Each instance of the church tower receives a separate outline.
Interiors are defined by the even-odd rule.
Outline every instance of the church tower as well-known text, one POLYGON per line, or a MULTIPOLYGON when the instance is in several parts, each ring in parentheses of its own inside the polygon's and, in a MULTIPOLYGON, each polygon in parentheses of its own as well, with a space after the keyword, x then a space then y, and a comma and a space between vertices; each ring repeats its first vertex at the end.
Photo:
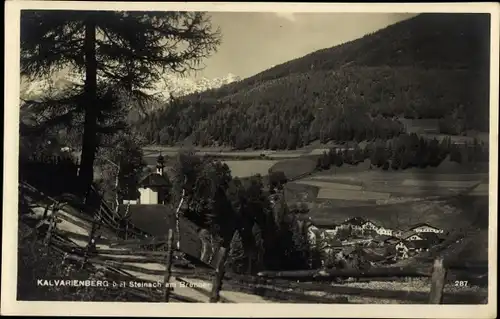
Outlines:
POLYGON ((164 158, 161 153, 157 159, 156 171, 159 175, 163 176, 165 164, 164 166, 164 158))

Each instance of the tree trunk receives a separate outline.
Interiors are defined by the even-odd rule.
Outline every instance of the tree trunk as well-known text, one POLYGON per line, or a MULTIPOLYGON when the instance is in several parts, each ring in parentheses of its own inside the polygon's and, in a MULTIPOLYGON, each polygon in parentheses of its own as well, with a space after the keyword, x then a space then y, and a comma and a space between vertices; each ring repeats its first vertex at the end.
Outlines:
MULTIPOLYGON (((119 208, 120 204, 119 197, 119 189, 118 191, 119 185, 119 178, 121 167, 119 164, 117 171, 115 181, 115 217, 119 216, 119 208)), ((129 199, 130 201, 130 198, 129 199)))
POLYGON ((93 167, 97 149, 97 117, 98 113, 97 96, 97 78, 96 47, 96 26, 91 16, 85 20, 85 37, 84 41, 85 59, 85 74, 84 97, 83 101, 85 113, 81 161, 79 174, 81 185, 81 191, 86 192, 90 187, 93 180, 93 167))

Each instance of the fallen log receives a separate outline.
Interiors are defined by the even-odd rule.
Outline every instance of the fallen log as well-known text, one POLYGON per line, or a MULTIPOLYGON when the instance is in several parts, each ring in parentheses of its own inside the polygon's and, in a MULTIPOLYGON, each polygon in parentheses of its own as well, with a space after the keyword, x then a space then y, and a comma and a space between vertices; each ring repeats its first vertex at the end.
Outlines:
POLYGON ((427 267, 423 268, 415 267, 388 267, 386 268, 374 268, 363 271, 356 269, 330 269, 287 271, 263 271, 258 273, 258 276, 268 278, 298 279, 312 281, 331 280, 338 277, 416 277, 429 277, 431 274, 431 270, 427 267))
POLYGON ((224 288, 223 291, 233 291, 240 292, 257 295, 271 300, 280 301, 285 301, 291 303, 326 303, 324 304, 333 303, 348 303, 348 298, 344 296, 339 297, 317 296, 298 292, 288 291, 282 291, 277 288, 267 287, 251 287, 231 282, 229 282, 224 284, 224 288))
POLYGON ((98 253, 96 254, 101 254, 122 255, 129 255, 148 256, 163 257, 163 259, 166 255, 166 251, 155 251, 141 250, 133 251, 129 250, 113 249, 100 249, 98 248, 96 252, 98 253))
MULTIPOLYGON (((136 256, 128 255, 125 257, 106 255, 101 255, 103 254, 94 256, 94 258, 104 261, 107 261, 120 263, 124 262, 129 263, 157 263, 161 264, 165 261, 160 257, 136 256)), ((120 255, 119 253, 116 255, 120 255)))
MULTIPOLYGON (((417 303, 428 304, 429 292, 425 291, 393 290, 388 290, 367 288, 353 287, 312 282, 308 283, 298 283, 290 282, 288 285, 280 284, 274 286, 285 289, 286 288, 291 288, 295 291, 319 291, 335 295, 350 295, 362 297, 410 301, 417 303)), ((487 295, 486 293, 476 292, 466 292, 444 292, 444 303, 454 303, 458 304, 479 302, 484 299, 487 295)))

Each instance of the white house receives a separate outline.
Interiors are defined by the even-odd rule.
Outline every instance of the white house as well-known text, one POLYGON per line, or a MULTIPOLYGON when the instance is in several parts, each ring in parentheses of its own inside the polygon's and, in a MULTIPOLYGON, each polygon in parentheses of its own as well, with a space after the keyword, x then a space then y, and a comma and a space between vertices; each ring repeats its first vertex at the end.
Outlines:
POLYGON ((316 226, 312 225, 307 228, 307 238, 310 246, 313 247, 317 244, 317 235, 319 231, 319 230, 316 226))
POLYGON ((420 240, 424 240, 424 238, 420 236, 419 235, 419 234, 413 231, 406 231, 401 235, 401 239, 407 241, 413 241, 420 240))
POLYGON ((372 230, 376 231, 379 227, 380 226, 375 225, 373 222, 369 221, 365 221, 361 226, 362 229, 365 230, 372 230))
POLYGON ((392 229, 384 228, 382 225, 375 230, 379 236, 380 235, 393 236, 393 231, 392 229))
POLYGON ((409 249, 405 242, 404 241, 400 241, 400 242, 395 245, 397 246, 395 246, 398 258, 404 259, 408 258, 408 253, 409 249))
MULTIPOLYGON (((350 227, 354 230, 364 230, 363 225, 367 224, 366 220, 360 217, 354 217, 349 219, 348 219, 341 224, 340 227, 341 228, 345 229, 350 227)), ((370 222, 368 222, 368 223, 372 223, 370 222)))
POLYGON ((431 232, 439 234, 444 232, 442 229, 432 226, 426 223, 420 223, 411 227, 409 230, 413 231, 417 233, 431 232))
POLYGON ((431 245, 427 240, 414 240, 416 241, 411 241, 407 243, 407 247, 409 248, 410 252, 417 253, 419 253, 424 251, 428 251, 431 245))

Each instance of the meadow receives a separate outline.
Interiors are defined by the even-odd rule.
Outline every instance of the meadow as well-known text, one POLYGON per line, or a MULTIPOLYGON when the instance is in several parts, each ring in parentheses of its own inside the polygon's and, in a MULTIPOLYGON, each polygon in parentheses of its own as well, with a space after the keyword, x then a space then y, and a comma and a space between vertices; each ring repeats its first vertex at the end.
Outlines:
MULTIPOLYGON (((194 150, 200 155, 217 154, 229 167, 234 177, 244 178, 257 174, 261 174, 266 184, 269 172, 283 171, 289 181, 285 188, 285 197, 289 203, 302 202, 310 206, 312 219, 327 221, 343 220, 355 216, 363 216, 384 223, 394 223, 394 218, 405 224, 424 221, 434 223, 453 217, 445 203, 437 200, 468 193, 475 198, 488 198, 488 180, 487 165, 466 166, 445 160, 439 167, 413 168, 402 171, 371 169, 369 159, 355 166, 346 164, 340 167, 333 167, 327 170, 317 171, 316 166, 318 156, 313 154, 319 154, 325 149, 324 144, 295 151, 235 151, 219 148, 199 148, 194 150), (428 212, 434 208, 435 212, 428 212)), ((162 147, 162 154, 168 156, 166 166, 171 166, 180 147, 162 147)), ((145 158, 149 165, 154 165, 159 152, 158 146, 154 148, 145 148, 145 158)))
POLYGON ((234 177, 244 178, 245 177, 249 177, 253 175, 259 174, 262 176, 268 175, 269 169, 273 166, 279 161, 276 160, 224 160, 223 162, 228 165, 231 171, 231 175, 234 177))

